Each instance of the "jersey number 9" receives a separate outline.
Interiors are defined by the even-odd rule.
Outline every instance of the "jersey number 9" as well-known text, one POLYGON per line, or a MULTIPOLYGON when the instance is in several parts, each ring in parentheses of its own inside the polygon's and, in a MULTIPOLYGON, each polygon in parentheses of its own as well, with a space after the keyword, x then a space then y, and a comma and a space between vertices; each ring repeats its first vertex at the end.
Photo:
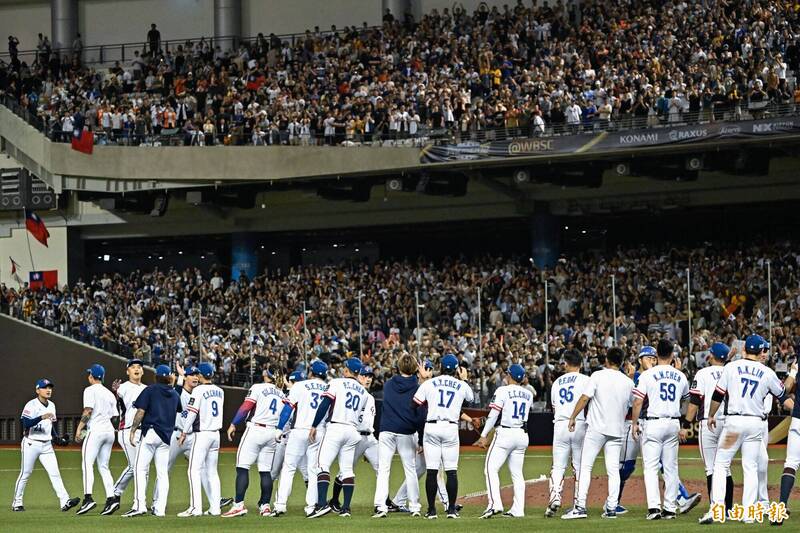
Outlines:
POLYGON ((212 401, 211 404, 211 408, 212 416, 216 418, 219 414, 219 412, 218 405, 216 401, 212 401))

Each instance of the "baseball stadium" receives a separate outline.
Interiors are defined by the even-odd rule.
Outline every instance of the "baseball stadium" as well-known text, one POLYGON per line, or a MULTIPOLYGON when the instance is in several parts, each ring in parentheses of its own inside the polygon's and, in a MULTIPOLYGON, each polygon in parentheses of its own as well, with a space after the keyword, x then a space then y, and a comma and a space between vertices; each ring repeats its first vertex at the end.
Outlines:
POLYGON ((774 0, 121 0, 0 0, 0 127, 0 522, 2 531, 171 530, 481 531, 690 530, 794 526, 800 515, 800 388, 796 387, 800 336, 800 3, 774 0))

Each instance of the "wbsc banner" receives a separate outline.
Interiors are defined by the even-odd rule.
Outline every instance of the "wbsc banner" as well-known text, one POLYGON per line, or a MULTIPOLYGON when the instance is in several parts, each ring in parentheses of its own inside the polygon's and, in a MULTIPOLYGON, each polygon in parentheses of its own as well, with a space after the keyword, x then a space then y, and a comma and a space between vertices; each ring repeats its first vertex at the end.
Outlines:
POLYGON ((470 142, 448 145, 428 145, 421 152, 420 159, 423 164, 455 161, 538 156, 546 157, 551 155, 575 153, 584 154, 601 153, 651 147, 702 143, 721 140, 741 140, 800 133, 800 117, 782 117, 732 123, 716 123, 612 132, 494 141, 484 143, 470 142))

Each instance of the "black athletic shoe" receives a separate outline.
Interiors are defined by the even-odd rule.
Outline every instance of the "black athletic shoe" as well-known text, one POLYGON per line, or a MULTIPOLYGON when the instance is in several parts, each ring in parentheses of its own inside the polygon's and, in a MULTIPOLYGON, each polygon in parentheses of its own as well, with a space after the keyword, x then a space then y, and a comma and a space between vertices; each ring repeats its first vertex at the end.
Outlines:
POLYGON ((69 499, 61 509, 62 512, 66 512, 80 504, 80 499, 76 497, 77 498, 73 498, 69 499))
POLYGON ((23 512, 25 511, 24 506, 20 505, 21 506, 16 506, 12 507, 12 511, 15 512, 23 512))
POLYGON ((439 518, 438 517, 435 509, 429 509, 425 515, 425 519, 431 520, 439 518))
POLYGON ((220 502, 220 506, 221 508, 225 508, 232 505, 233 503, 233 498, 227 497, 229 498, 221 498, 220 502))
POLYGON ((349 508, 341 508, 341 509, 338 513, 340 517, 351 517, 351 512, 349 508))
POLYGON ((328 504, 331 509, 334 513, 340 513, 342 510, 341 504, 338 502, 331 500, 330 500, 328 504))
POLYGON ((455 507, 456 512, 459 513, 463 510, 463 505, 459 504, 456 504, 455 507))
POLYGON ((82 515, 88 512, 96 507, 96 502, 90 497, 85 497, 80 507, 76 513, 78 515, 82 515))
POLYGON ((400 512, 401 508, 394 503, 391 499, 387 499, 386 502, 387 511, 391 513, 400 512))
POLYGON ((662 511, 661 515, 661 519, 666 520, 676 519, 676 513, 674 512, 666 511, 662 511))
POLYGON ((326 504, 321 506, 317 504, 314 508, 313 512, 309 516, 309 518, 318 518, 323 516, 331 512, 332 510, 330 506, 326 504))
POLYGON ((100 515, 111 515, 119 509, 120 505, 120 501, 119 497, 112 497, 107 499, 103 510, 100 515))

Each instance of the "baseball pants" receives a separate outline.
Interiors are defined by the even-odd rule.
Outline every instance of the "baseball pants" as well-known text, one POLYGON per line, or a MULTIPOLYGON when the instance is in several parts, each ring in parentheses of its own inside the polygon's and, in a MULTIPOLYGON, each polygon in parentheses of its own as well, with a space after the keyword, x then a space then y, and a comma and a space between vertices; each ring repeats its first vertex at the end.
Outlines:
MULTIPOLYGON (((177 459, 180 455, 184 455, 188 461, 192 445, 194 443, 195 433, 187 434, 182 445, 178 443, 178 439, 181 433, 179 430, 175 430, 172 435, 169 446, 168 471, 171 471, 177 459)), ((201 475, 203 492, 207 495, 210 494, 209 476, 201 475)), ((158 485, 155 485, 153 496, 153 501, 158 500, 158 485)))
MULTIPOLYGON (((275 455, 273 463, 272 474, 273 481, 279 480, 284 462, 288 436, 287 432, 276 446, 275 455)), ((303 455, 300 462, 297 466, 303 478, 307 483, 308 478, 306 457, 303 455)))
POLYGON ((760 451, 758 462, 758 490, 757 501, 761 503, 768 508, 770 503, 768 491, 768 472, 769 458, 768 454, 769 436, 769 425, 767 420, 763 420, 763 431, 762 436, 763 446, 760 451))
MULTIPOLYGON (((441 473, 437 477, 437 491, 440 499, 445 509, 449 508, 449 498, 447 494, 445 481, 441 473)), ((408 497, 408 491, 407 489, 408 483, 404 481, 392 500, 392 502, 399 506, 407 505, 408 497)), ((424 455, 416 454, 416 475, 418 481, 425 475, 427 471, 424 455)), ((419 484, 417 480, 414 484, 417 489, 417 494, 419 494, 419 484)))
POLYGON ((252 464, 257 462, 257 467, 259 472, 271 472, 273 468, 273 461, 275 457, 276 444, 275 437, 275 427, 269 427, 259 426, 249 422, 237 449, 236 460, 236 467, 239 468, 249 469, 252 464))
MULTIPOLYGON (((568 428, 568 420, 559 420, 554 423, 553 452, 553 462, 549 484, 550 495, 549 506, 560 506, 563 487, 563 480, 571 456, 572 466, 577 488, 577 481, 580 471, 582 448, 587 425, 585 421, 576 421, 575 432, 570 432, 568 428)), ((573 501, 577 496, 577 490, 573 489, 573 501)))
POLYGON ((428 470, 438 470, 443 467, 445 471, 457 470, 459 459, 459 444, 458 425, 445 422, 438 423, 426 423, 424 431, 423 443, 423 447, 426 465, 428 470))
POLYGON ((632 423, 630 420, 626 420, 625 425, 625 434, 623 438, 620 456, 620 464, 623 465, 627 462, 631 461, 635 462, 639 454, 640 448, 640 442, 634 439, 632 433, 632 423))
POLYGON ((715 459, 719 444, 720 438, 724 425, 724 419, 717 421, 717 425, 714 430, 709 430, 706 419, 701 419, 699 422, 698 438, 701 457, 704 463, 706 476, 713 475, 715 459))
POLYGON ((15 485, 14 496, 12 507, 22 506, 25 487, 38 459, 49 476, 51 484, 59 500, 62 507, 66 504, 69 498, 61 477, 56 456, 51 441, 42 441, 34 440, 24 437, 21 443, 21 469, 15 485))
POLYGON ((643 442, 641 446, 644 469, 644 477, 648 509, 661 509, 662 503, 659 480, 659 470, 663 467, 664 486, 663 511, 677 513, 677 502, 679 490, 678 459, 678 453, 680 425, 678 420, 667 418, 652 420, 644 420, 641 438, 643 442))
MULTIPOLYGON (((130 443, 130 429, 123 429, 118 432, 117 440, 123 451, 126 457, 127 465, 117 480, 114 486, 114 496, 118 497, 122 495, 130 482, 134 479, 134 464, 137 452, 137 448, 130 443)), ((140 430, 136 430, 136 440, 140 441, 140 430)))
MULTIPOLYGON (((384 431, 379 434, 377 451, 378 457, 377 480, 374 501, 374 505, 381 511, 387 511, 386 501, 389 494, 389 483, 392 459, 396 451, 399 455, 405 475, 405 484, 401 488, 406 494, 403 498, 409 510, 413 512, 421 511, 417 465, 417 445, 418 439, 416 433, 409 435, 393 433, 384 431)), ((397 499, 400 495, 399 493, 393 503, 400 505, 397 499)))
POLYGON ((104 487, 107 498, 114 496, 114 481, 109 468, 109 462, 114 440, 114 432, 94 432, 90 430, 83 441, 82 450, 82 464, 83 484, 84 494, 92 494, 94 479, 94 464, 97 463, 97 467, 104 487))
POLYGON ((274 508, 285 513, 288 500, 291 494, 294 474, 303 459, 305 459, 307 466, 308 485, 306 491, 306 501, 305 510, 306 514, 312 511, 317 503, 317 486, 318 464, 317 459, 320 443, 326 432, 326 428, 318 428, 315 443, 308 443, 309 429, 296 428, 291 430, 286 445, 285 456, 280 476, 280 482, 274 508))
POLYGON ((620 486, 619 465, 619 459, 621 451, 623 436, 612 436, 603 434, 588 426, 586 431, 581 459, 581 467, 577 482, 578 486, 577 506, 585 509, 591 480, 591 475, 594 463, 602 448, 604 452, 606 472, 608 477, 608 496, 605 507, 614 510, 618 504, 620 486))
POLYGON ((329 472, 333 462, 338 456, 339 470, 340 476, 344 479, 354 477, 353 469, 355 456, 355 449, 361 439, 361 435, 355 427, 348 424, 330 423, 327 428, 319 446, 317 461, 317 475, 321 472, 329 472))
POLYGON ((156 478, 157 496, 153 500, 154 515, 159 516, 164 516, 169 492, 169 472, 168 463, 170 446, 164 443, 155 431, 150 430, 140 439, 134 461, 134 483, 135 491, 133 509, 140 511, 148 511, 146 497, 150 463, 154 461, 156 472, 156 478))
POLYGON ((220 440, 219 431, 201 431, 196 433, 190 452, 188 472, 191 497, 189 511, 193 514, 202 515, 202 496, 201 491, 202 485, 201 480, 203 476, 208 477, 208 491, 206 495, 209 505, 209 514, 218 516, 221 512, 220 505, 220 481, 217 468, 220 440))
POLYGON ((784 465, 784 468, 789 468, 797 471, 800 467, 800 418, 792 418, 788 435, 788 439, 786 449, 786 457, 784 465))
POLYGON ((742 505, 746 509, 755 504, 758 493, 758 463, 763 445, 763 423, 760 418, 734 415, 726 417, 724 427, 719 439, 720 443, 716 456, 712 481, 712 504, 724 504, 726 485, 726 480, 732 460, 739 448, 742 450, 741 457, 743 472, 743 492, 742 505))
POLYGON ((490 447, 486 455, 484 472, 488 494, 488 508, 498 511, 503 511, 503 507, 500 490, 499 470, 507 460, 513 487, 513 503, 509 510, 510 514, 516 517, 524 517, 525 491, 525 482, 523 472, 524 457, 529 443, 528 434, 521 428, 508 428, 498 427, 490 447))

